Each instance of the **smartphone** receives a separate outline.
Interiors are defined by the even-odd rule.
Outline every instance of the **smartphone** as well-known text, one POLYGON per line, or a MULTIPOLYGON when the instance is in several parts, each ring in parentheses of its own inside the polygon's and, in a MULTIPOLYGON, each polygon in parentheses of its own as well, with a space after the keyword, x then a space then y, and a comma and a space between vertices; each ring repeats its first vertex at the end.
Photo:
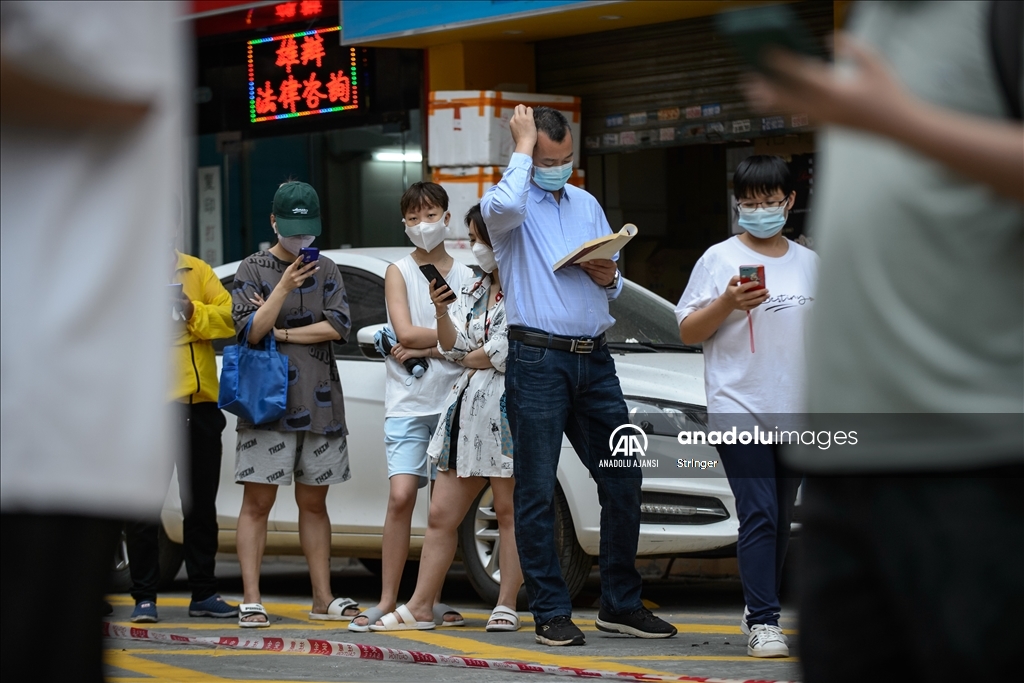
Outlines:
POLYGON ((317 261, 319 257, 319 249, 314 247, 307 247, 303 248, 300 248, 300 255, 303 259, 303 263, 311 263, 317 261))
POLYGON ((171 297, 175 302, 183 298, 183 285, 180 283, 172 283, 168 285, 171 297))
POLYGON ((739 268, 740 283, 756 282, 760 285, 748 291, 755 291, 765 289, 766 285, 765 280, 765 269, 763 265, 741 265, 739 268))
POLYGON ((722 12, 716 15, 716 25, 719 33, 728 39, 744 61, 755 70, 769 76, 775 75, 763 60, 768 49, 778 48, 813 57, 824 58, 824 53, 812 38, 809 32, 794 11, 786 5, 772 5, 739 10, 722 12))
MULTIPOLYGON (((435 281, 434 289, 439 289, 443 286, 448 286, 448 284, 441 275, 437 268, 432 263, 420 266, 421 271, 426 278, 428 282, 435 281)), ((449 296, 445 298, 445 302, 451 302, 457 300, 457 295, 449 288, 449 296)))

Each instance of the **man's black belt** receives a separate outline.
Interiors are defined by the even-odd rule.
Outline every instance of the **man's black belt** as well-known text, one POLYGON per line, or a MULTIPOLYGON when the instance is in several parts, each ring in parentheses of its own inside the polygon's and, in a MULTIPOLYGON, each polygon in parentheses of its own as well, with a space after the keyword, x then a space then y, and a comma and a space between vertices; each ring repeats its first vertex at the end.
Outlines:
POLYGON ((595 338, 578 338, 534 332, 514 328, 509 331, 508 337, 510 341, 519 341, 528 346, 547 348, 581 354, 590 354, 594 349, 605 345, 605 335, 602 334, 595 338))

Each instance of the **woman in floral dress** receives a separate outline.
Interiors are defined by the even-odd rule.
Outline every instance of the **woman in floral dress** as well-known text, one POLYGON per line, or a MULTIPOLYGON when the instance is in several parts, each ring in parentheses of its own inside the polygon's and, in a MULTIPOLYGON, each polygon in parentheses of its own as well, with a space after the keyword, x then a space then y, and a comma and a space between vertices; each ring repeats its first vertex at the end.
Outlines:
POLYGON ((428 527, 424 541, 416 590, 411 600, 370 628, 376 631, 434 628, 432 608, 456 552, 458 526, 484 486, 490 482, 499 531, 495 552, 499 553, 501 580, 498 602, 487 624, 487 631, 515 631, 521 626, 516 611, 516 598, 523 581, 514 535, 512 441, 505 410, 504 371, 508 348, 506 317, 499 274, 478 204, 465 215, 473 251, 483 272, 478 279, 464 287, 456 302, 444 301, 449 295, 448 287, 430 288, 438 322, 438 346, 445 357, 465 367, 441 410, 441 418, 427 451, 438 470, 431 499, 428 527))

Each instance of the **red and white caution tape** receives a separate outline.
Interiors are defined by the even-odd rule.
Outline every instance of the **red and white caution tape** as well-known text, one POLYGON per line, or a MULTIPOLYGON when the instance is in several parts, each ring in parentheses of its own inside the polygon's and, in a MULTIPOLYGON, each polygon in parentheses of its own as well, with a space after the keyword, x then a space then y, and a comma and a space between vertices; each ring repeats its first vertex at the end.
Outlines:
POLYGON ((267 651, 432 665, 469 669, 491 669, 527 673, 535 673, 586 678, 643 681, 687 681, 707 683, 793 683, 778 681, 728 679, 708 677, 667 676, 630 672, 615 672, 546 665, 515 661, 493 660, 422 652, 316 639, 244 636, 203 637, 165 633, 104 622, 103 631, 105 636, 113 638, 229 648, 233 649, 267 651))

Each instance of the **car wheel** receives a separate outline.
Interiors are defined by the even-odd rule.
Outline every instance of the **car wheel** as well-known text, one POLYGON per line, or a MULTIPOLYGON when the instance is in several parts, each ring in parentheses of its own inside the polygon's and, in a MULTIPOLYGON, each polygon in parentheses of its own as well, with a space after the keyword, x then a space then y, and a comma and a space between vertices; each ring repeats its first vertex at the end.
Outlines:
POLYGON ((159 565, 160 571, 160 582, 162 587, 166 587, 174 581, 180 570, 184 560, 184 551, 183 544, 176 543, 170 539, 161 525, 158 531, 159 565))
MULTIPOLYGON (((489 604, 496 604, 500 588, 500 540, 496 516, 493 509, 493 492, 488 484, 474 502, 459 528, 459 539, 461 554, 469 581, 482 600, 489 604)), ((555 489, 555 542, 563 577, 569 589, 570 599, 575 598, 582 590, 589 575, 593 560, 580 546, 577 540, 568 504, 559 486, 555 489)), ((524 588, 519 592, 517 609, 528 609, 524 588)))
POLYGON ((126 537, 126 533, 122 527, 118 544, 116 548, 115 552, 110 580, 110 591, 114 593, 125 593, 130 591, 132 584, 130 573, 126 537))

